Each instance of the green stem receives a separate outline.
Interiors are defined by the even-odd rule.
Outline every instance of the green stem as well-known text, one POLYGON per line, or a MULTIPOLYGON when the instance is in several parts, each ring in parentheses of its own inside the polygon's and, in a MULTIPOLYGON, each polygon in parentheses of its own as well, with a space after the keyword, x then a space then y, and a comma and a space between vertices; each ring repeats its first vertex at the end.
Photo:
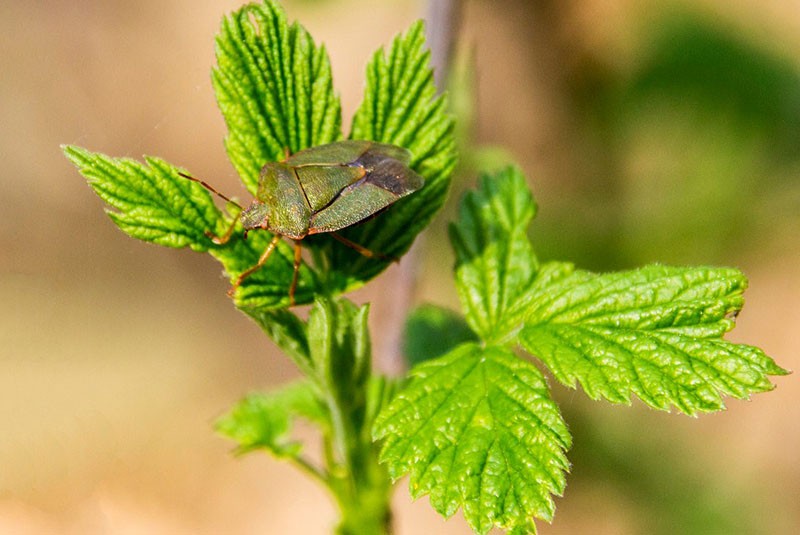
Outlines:
POLYGON ((391 531, 391 513, 390 506, 391 484, 384 468, 377 464, 377 449, 369 442, 356 441, 347 454, 348 461, 340 489, 336 496, 342 519, 336 531, 339 535, 388 535, 391 531))
POLYGON ((335 533, 342 535, 388 535, 391 531, 391 514, 390 507, 391 483, 385 469, 378 464, 378 448, 372 443, 368 427, 371 423, 347 413, 344 407, 332 395, 328 400, 332 418, 332 435, 328 442, 337 460, 336 466, 331 468, 331 488, 340 510, 341 518, 335 533))
POLYGON ((296 465, 301 470, 328 488, 330 488, 330 480, 326 474, 316 466, 302 456, 298 456, 296 457, 288 457, 292 463, 296 465))
POLYGON ((372 376, 370 341, 367 325, 368 306, 357 307, 342 297, 318 296, 306 322, 301 321, 289 311, 273 313, 256 318, 266 325, 265 330, 291 354, 313 385, 314 397, 327 408, 322 413, 328 417, 320 425, 323 441, 323 459, 320 467, 301 457, 290 457, 293 463, 329 489, 339 507, 341 518, 336 530, 339 535, 388 535, 391 531, 390 498, 392 487, 387 470, 378 463, 378 446, 372 442, 371 426, 389 391, 385 379, 372 376))

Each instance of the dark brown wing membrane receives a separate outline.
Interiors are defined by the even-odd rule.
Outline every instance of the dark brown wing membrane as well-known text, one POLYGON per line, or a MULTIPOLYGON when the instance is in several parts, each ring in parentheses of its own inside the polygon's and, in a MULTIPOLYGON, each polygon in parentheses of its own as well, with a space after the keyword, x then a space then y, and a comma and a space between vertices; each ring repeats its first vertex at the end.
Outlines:
POLYGON ((375 158, 369 153, 370 157, 365 156, 358 160, 367 171, 366 175, 359 181, 343 189, 340 195, 333 200, 329 205, 312 216, 309 234, 313 234, 336 231, 360 222, 407 195, 424 186, 424 179, 399 161, 379 154, 375 158))

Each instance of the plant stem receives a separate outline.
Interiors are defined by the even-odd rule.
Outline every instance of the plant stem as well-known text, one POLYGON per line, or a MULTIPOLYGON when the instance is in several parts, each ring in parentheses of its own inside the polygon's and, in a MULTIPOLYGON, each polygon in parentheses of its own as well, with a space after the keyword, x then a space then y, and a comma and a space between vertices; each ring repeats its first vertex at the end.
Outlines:
POLYGON ((289 457, 290 461, 301 470, 313 478, 321 483, 326 487, 330 487, 330 481, 326 474, 308 460, 301 456, 289 457))
POLYGON ((354 451, 354 460, 357 464, 352 465, 351 479, 348 483, 349 491, 339 495, 338 500, 341 513, 341 520, 336 532, 341 535, 388 535, 391 531, 391 513, 390 506, 391 484, 384 468, 378 465, 376 452, 370 447, 368 452, 361 449, 354 451))
MULTIPOLYGON (((408 365, 402 352, 402 342, 403 330, 408 313, 414 304, 420 274, 423 270, 423 254, 425 238, 425 233, 419 235, 394 272, 390 284, 393 289, 389 302, 376 305, 381 308, 383 335, 379 341, 376 361, 378 370, 390 376, 396 377, 405 375, 408 365)), ((431 52, 431 63, 438 92, 442 92, 445 88, 453 50, 461 23, 463 7, 463 0, 428 0, 426 10, 426 39, 431 52)))
POLYGON ((313 360, 317 366, 316 382, 320 390, 320 398, 327 407, 330 422, 323 435, 327 477, 326 484, 331 491, 340 510, 340 522, 336 529, 339 535, 386 535, 391 532, 390 497, 392 486, 386 469, 378 463, 378 446, 372 442, 371 429, 374 417, 385 393, 385 383, 371 376, 370 340, 366 328, 366 307, 357 311, 352 304, 343 306, 345 300, 333 299, 318 307, 319 314, 309 319, 309 327, 315 327, 317 335, 326 332, 330 335, 321 337, 320 345, 327 347, 327 351, 320 351, 313 360), (326 322, 315 321, 325 316, 326 322), (378 384, 380 388, 370 387, 378 384))
MULTIPOLYGON (((391 516, 390 505, 391 483, 385 469, 378 464, 378 449, 372 442, 369 430, 371 422, 363 418, 363 407, 346 407, 333 396, 329 396, 328 401, 332 422, 331 436, 326 437, 326 449, 333 450, 336 465, 330 467, 331 476, 329 485, 337 501, 342 516, 336 532, 341 535, 386 535, 391 533, 391 516)), ((356 398, 365 398, 356 394, 356 398)))
POLYGON ((427 7, 426 22, 426 37, 431 53, 431 65, 434 70, 434 75, 437 87, 441 93, 445 86, 449 73, 452 55, 461 22, 463 7, 463 0, 429 0, 427 7))

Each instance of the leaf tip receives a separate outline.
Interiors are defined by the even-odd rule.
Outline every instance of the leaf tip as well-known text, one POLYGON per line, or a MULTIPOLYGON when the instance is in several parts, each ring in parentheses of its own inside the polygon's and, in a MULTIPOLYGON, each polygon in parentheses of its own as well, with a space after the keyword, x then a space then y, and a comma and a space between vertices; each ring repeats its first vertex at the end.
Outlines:
POLYGON ((89 160, 92 153, 86 149, 76 145, 66 144, 61 144, 59 147, 70 162, 72 162, 75 166, 80 168, 85 166, 86 162, 89 160))

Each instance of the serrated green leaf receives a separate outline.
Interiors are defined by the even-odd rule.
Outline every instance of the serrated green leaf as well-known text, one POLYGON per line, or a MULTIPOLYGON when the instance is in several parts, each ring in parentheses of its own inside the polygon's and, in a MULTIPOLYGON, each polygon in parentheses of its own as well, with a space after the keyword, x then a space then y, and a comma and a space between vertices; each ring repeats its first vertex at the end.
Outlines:
POLYGON ((324 428, 328 425, 327 411, 320 401, 312 384, 307 381, 301 381, 289 385, 270 393, 256 393, 248 395, 238 403, 225 415, 217 420, 214 427, 219 433, 237 442, 237 453, 243 454, 258 449, 264 449, 279 457, 295 457, 301 453, 302 444, 290 438, 291 427, 295 418, 302 418, 324 428))
POLYGON ((335 141, 341 137, 341 113, 339 100, 333 89, 330 63, 324 47, 317 47, 306 30, 297 23, 289 25, 281 7, 273 0, 265 0, 264 4, 249 4, 226 17, 216 40, 217 67, 213 71, 212 78, 218 103, 230 132, 226 139, 226 148, 231 160, 251 193, 255 195, 260 172, 265 162, 283 160, 287 149, 291 154, 305 148, 335 141))
POLYGON ((667 410, 672 406, 687 414, 724 409, 722 395, 744 398, 774 388, 766 376, 786 373, 758 348, 721 340, 722 335, 734 326, 733 316, 742 308, 746 279, 738 270, 725 268, 680 268, 655 265, 632 271, 600 275, 582 271, 551 278, 548 284, 539 284, 529 305, 527 322, 519 336, 524 349, 542 360, 560 382, 573 388, 578 381, 590 397, 628 404, 633 393, 653 408, 667 410))
POLYGON ((415 498, 429 493, 432 506, 448 518, 461 506, 472 529, 479 533, 487 533, 493 526, 534 532, 533 517, 550 520, 554 511, 552 495, 563 493, 568 462, 564 452, 571 446, 571 439, 557 406, 550 396, 544 377, 533 365, 517 357, 509 349, 465 344, 440 358, 425 362, 413 370, 413 380, 380 415, 374 428, 375 437, 384 441, 381 457, 394 480, 409 472, 411 493, 415 498))
POLYGON ((395 38, 387 57, 382 49, 377 51, 367 67, 367 78, 364 98, 354 117, 350 137, 354 139, 367 139, 394 144, 409 149, 412 155, 411 167, 425 179, 425 185, 421 190, 398 201, 381 214, 366 222, 343 230, 341 234, 352 241, 386 258, 366 258, 351 249, 338 244, 328 244, 332 276, 344 280, 343 286, 352 288, 374 277, 388 267, 393 258, 398 258, 408 250, 415 238, 427 225, 445 201, 456 159, 452 117, 447 113, 445 98, 437 97, 424 36, 424 24, 419 20, 405 34, 395 38))
POLYGON ((520 169, 510 167, 494 175, 482 175, 478 190, 467 193, 461 201, 458 220, 450 226, 451 241, 456 254, 456 278, 458 291, 468 323, 481 338, 487 341, 498 341, 520 326, 529 289, 539 266, 527 235, 527 229, 537 209, 520 169))
POLYGON ((429 304, 418 307, 411 312, 406 320, 403 338, 403 353, 409 365, 413 366, 420 363, 443 355, 462 343, 478 341, 477 336, 472 332, 462 316, 449 310, 429 304))
MULTIPOLYGON (((199 184, 180 176, 178 172, 182 170, 157 158, 145 157, 146 165, 127 158, 115 158, 74 146, 64 146, 64 152, 86 178, 90 186, 113 210, 108 210, 109 216, 125 233, 135 238, 164 246, 178 248, 187 246, 198 252, 208 252, 222 263, 232 283, 239 274, 257 263, 272 237, 267 231, 252 232, 245 241, 241 232, 234 232, 228 242, 221 246, 214 243, 208 234, 222 236, 231 223, 215 205, 208 191, 199 184)), ((281 241, 266 265, 246 279, 235 295, 236 305, 246 312, 256 314, 270 308, 289 306, 288 290, 293 276, 293 248, 281 241)), ((301 265, 296 294, 297 302, 310 302, 319 285, 315 274, 305 265, 301 265)))
POLYGON ((146 165, 128 158, 114 158, 74 146, 63 146, 64 153, 85 177, 92 188, 113 210, 106 210, 116 225, 132 237, 160 245, 177 248, 188 246, 197 251, 205 251, 214 244, 205 232, 221 232, 227 224, 206 190, 199 185, 179 176, 179 169, 157 158, 145 157, 146 165))

